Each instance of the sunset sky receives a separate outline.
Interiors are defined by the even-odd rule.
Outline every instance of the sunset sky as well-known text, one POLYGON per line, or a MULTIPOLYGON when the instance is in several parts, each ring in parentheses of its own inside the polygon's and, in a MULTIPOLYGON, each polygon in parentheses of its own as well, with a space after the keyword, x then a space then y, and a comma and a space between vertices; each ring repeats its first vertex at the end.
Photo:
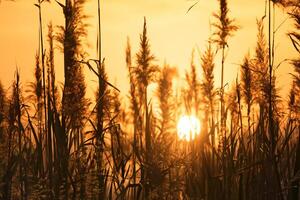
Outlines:
MULTIPOLYGON (((165 61, 171 65, 177 67, 182 72, 189 68, 192 49, 199 48, 200 52, 204 52, 206 43, 210 33, 214 33, 214 28, 209 26, 209 22, 215 22, 212 13, 218 10, 218 0, 202 0, 186 15, 188 9, 196 1, 180 0, 111 0, 102 2, 103 55, 106 59, 106 65, 110 81, 117 85, 125 96, 128 89, 127 71, 125 61, 125 48, 127 35, 130 39, 133 52, 137 52, 139 41, 139 35, 142 31, 143 17, 147 17, 148 30, 152 51, 156 56, 158 65, 162 65, 165 61)), ((20 0, 15 2, 2 1, 0 5, 0 80, 7 88, 13 79, 16 66, 20 69, 22 82, 25 83, 33 80, 35 60, 35 55, 38 48, 38 9, 33 5, 37 1, 31 0, 20 0)), ((230 47, 225 67, 225 79, 228 83, 236 78, 237 70, 245 55, 249 52, 253 55, 256 42, 256 18, 261 18, 264 14, 264 0, 229 0, 230 16, 236 19, 236 23, 241 27, 229 43, 230 47)), ((292 28, 291 23, 287 20, 276 34, 276 64, 287 58, 293 58, 295 52, 286 34, 292 28)), ((89 25, 86 49, 89 54, 89 58, 95 58, 96 34, 96 22, 97 6, 96 0, 89 0, 86 9, 86 14, 90 16, 87 22, 89 25)), ((63 25, 63 12, 54 0, 52 3, 43 3, 44 35, 47 35, 47 25, 51 20, 54 25, 63 25)), ((289 88, 289 78, 293 68, 286 62, 280 66, 278 73, 281 88, 285 95, 289 88)), ((62 54, 56 49, 56 67, 58 80, 62 82, 63 73, 62 54)), ((93 90, 95 77, 87 70, 86 80, 89 91, 93 90)), ((276 24, 278 25, 287 18, 279 7, 276 11, 277 15, 276 24)), ((220 62, 216 59, 216 80, 219 80, 220 62)), ((199 69, 199 57, 197 53, 195 61, 199 69)), ((180 79, 184 78, 184 73, 180 73, 180 79)), ((220 82, 216 81, 218 87, 220 82)))

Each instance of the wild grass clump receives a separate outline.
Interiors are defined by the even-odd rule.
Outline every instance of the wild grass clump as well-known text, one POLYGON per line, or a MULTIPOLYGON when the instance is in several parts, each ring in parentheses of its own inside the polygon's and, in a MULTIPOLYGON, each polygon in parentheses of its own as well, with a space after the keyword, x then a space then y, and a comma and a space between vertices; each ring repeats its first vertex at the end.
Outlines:
POLYGON ((286 9, 296 26, 288 34, 292 45, 299 54, 300 4, 299 0, 280 1, 265 1, 269 7, 267 15, 257 22, 257 40, 255 49, 246 54, 241 63, 238 75, 234 82, 228 84, 230 89, 225 91, 224 75, 226 55, 229 50, 229 40, 239 28, 230 16, 227 0, 219 0, 219 11, 215 13, 214 33, 210 38, 206 47, 199 52, 199 58, 193 53, 189 70, 185 74, 185 84, 179 88, 175 88, 180 71, 165 62, 161 67, 151 48, 146 19, 145 17, 137 54, 133 52, 128 38, 125 53, 126 69, 128 73, 129 91, 126 101, 121 95, 119 89, 110 83, 106 70, 107 66, 102 54, 101 22, 102 4, 98 1, 98 9, 97 58, 88 58, 84 44, 87 33, 86 16, 83 12, 86 0, 67 0, 63 3, 57 1, 64 14, 64 25, 57 28, 50 23, 48 24, 47 45, 44 46, 42 12, 43 1, 38 1, 39 17, 39 45, 34 66, 34 80, 29 84, 22 84, 18 70, 12 85, 7 89, 0 85, 0 199, 10 200, 15 199, 25 200, 30 199, 94 199, 200 199, 211 200, 224 199, 255 200, 268 199, 293 200, 299 198, 300 142, 299 104, 300 100, 300 62, 298 56, 290 62, 294 67, 292 74, 293 81, 287 102, 281 97, 276 76, 274 39, 276 31, 272 30, 273 21, 270 17, 278 5, 286 9), (193 115, 201 121, 201 130, 199 135, 188 141, 179 139, 176 128, 177 122, 182 115, 193 115), (89 83, 85 81, 84 67, 88 67, 98 81, 94 98, 88 98, 85 93, 89 83), (221 86, 216 86, 215 76, 218 65, 217 56, 221 50, 221 86), (64 81, 62 87, 57 84, 55 67, 64 67, 64 81), (64 57, 63 66, 55 66, 57 43, 64 57), (264 30, 264 21, 268 17, 268 38, 264 30))

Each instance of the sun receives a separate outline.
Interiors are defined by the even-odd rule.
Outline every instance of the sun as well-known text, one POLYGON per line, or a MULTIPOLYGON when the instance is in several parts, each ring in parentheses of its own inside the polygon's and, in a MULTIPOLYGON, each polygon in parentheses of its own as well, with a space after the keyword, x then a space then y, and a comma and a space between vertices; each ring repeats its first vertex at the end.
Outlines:
POLYGON ((194 139, 200 132, 200 121, 194 116, 182 116, 179 120, 177 126, 177 131, 179 139, 182 140, 190 141, 194 139))

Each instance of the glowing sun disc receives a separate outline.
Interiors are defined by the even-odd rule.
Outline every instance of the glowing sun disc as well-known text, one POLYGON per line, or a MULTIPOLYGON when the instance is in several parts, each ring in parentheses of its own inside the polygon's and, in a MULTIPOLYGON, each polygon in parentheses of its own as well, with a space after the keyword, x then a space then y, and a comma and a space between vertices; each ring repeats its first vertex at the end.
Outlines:
POLYGON ((200 132, 200 121, 194 116, 182 116, 179 120, 177 126, 177 130, 178 136, 180 140, 185 140, 189 141, 194 139, 200 132))

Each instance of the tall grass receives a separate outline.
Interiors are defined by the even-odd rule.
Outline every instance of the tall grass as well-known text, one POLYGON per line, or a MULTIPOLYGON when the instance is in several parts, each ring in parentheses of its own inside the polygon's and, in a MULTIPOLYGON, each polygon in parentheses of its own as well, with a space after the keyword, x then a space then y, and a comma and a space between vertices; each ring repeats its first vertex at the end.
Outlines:
POLYGON ((151 185, 149 178, 149 169, 151 159, 152 161, 151 142, 151 129, 150 125, 151 117, 151 113, 149 112, 148 95, 148 85, 155 80, 158 70, 157 66, 153 64, 155 58, 150 49, 149 40, 147 34, 147 29, 146 18, 144 18, 143 32, 140 36, 140 47, 139 51, 136 55, 136 67, 134 68, 134 72, 136 79, 139 84, 139 95, 140 101, 143 106, 143 120, 145 143, 144 147, 145 153, 145 159, 143 165, 143 179, 145 190, 144 194, 146 199, 148 199, 151 185))
POLYGON ((192 54, 190 69, 185 75, 186 84, 180 88, 181 93, 175 94, 174 81, 179 75, 176 68, 166 64, 160 67, 151 49, 145 17, 138 50, 135 54, 128 39, 125 54, 129 85, 128 100, 124 100, 115 86, 110 83, 106 71, 105 60, 102 55, 102 41, 101 32, 103 5, 98 0, 97 45, 97 58, 89 58, 83 45, 87 32, 84 12, 85 0, 66 0, 64 4, 57 2, 63 9, 65 25, 55 29, 50 22, 48 27, 47 46, 43 38, 41 5, 45 1, 38 1, 40 24, 39 49, 36 58, 33 83, 25 87, 21 83, 18 71, 14 82, 7 91, 0 85, 0 198, 9 200, 16 199, 137 199, 203 199, 207 200, 224 199, 252 200, 259 199, 299 199, 300 142, 299 115, 300 67, 298 58, 291 61, 294 68, 293 83, 288 102, 284 102, 279 93, 276 80, 274 64, 275 51, 273 25, 276 5, 284 6, 295 24, 295 29, 288 34, 295 49, 299 54, 299 0, 283 1, 268 1, 269 37, 265 35, 263 18, 257 21, 257 42, 253 54, 247 53, 240 65, 240 72, 229 92, 224 90, 224 76, 226 55, 229 49, 228 40, 238 28, 229 16, 229 8, 226 0, 219 0, 220 9, 216 14, 215 33, 198 59, 192 54), (176 126, 179 115, 190 114, 197 116, 201 120, 202 128, 200 134, 190 141, 178 140, 176 126), (97 81, 95 100, 89 99, 85 96, 86 85, 82 67, 89 67, 97 81), (221 85, 219 90, 215 84, 216 57, 221 50, 221 85), (59 43, 65 60, 62 66, 55 66, 55 45, 59 43), (56 67, 64 67, 64 84, 62 88, 58 87, 55 72, 56 67), (149 92, 150 84, 155 88, 152 96, 149 92))

